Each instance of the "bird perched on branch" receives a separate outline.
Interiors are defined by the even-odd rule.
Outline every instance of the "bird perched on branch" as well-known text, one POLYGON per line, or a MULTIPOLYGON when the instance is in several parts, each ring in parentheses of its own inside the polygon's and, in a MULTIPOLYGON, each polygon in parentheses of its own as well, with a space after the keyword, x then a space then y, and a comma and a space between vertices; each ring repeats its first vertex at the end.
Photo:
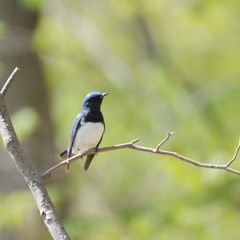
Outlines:
MULTIPOLYGON (((70 158, 72 155, 81 153, 86 151, 91 148, 97 148, 102 140, 103 134, 105 130, 105 125, 103 116, 101 112, 101 106, 103 98, 109 93, 91 92, 87 94, 83 102, 82 110, 77 116, 73 124, 70 139, 68 148, 59 154, 60 157, 63 158, 65 157, 70 158)), ((95 154, 91 154, 87 156, 84 166, 84 170, 88 169, 95 154)), ((67 171, 69 168, 69 163, 67 166, 67 171)))

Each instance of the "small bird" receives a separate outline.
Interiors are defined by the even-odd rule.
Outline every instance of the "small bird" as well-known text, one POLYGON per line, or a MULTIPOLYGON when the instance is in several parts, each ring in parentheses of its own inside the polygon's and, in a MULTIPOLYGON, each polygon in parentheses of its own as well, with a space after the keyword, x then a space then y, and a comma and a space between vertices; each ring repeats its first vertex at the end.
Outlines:
MULTIPOLYGON (((101 142, 105 129, 105 125, 103 116, 101 112, 101 106, 103 98, 109 93, 91 92, 86 95, 86 96, 83 102, 82 110, 77 116, 73 124, 70 139, 68 148, 59 154, 60 158, 64 158, 67 154, 67 158, 70 158, 72 155, 81 153, 86 151, 91 148, 97 148, 101 142)), ((88 155, 84 165, 84 170, 88 169, 95 154, 88 155)), ((69 163, 67 169, 67 171, 69 167, 69 163)))

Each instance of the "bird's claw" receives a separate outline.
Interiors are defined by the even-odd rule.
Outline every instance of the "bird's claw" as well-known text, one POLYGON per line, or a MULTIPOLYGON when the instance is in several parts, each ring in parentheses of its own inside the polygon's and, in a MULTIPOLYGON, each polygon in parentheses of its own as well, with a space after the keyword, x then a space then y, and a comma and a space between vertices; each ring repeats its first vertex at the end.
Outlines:
POLYGON ((67 174, 69 172, 70 164, 69 160, 66 164, 65 172, 66 170, 67 174))

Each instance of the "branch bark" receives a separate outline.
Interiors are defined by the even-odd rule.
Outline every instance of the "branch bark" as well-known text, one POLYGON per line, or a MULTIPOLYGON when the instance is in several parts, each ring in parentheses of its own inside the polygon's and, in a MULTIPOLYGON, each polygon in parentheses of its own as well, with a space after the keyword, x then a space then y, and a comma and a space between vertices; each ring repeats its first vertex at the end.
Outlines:
POLYGON ((169 132, 163 140, 158 144, 156 148, 152 148, 138 145, 134 144, 140 140, 136 139, 130 142, 111 146, 99 148, 98 149, 94 148, 90 149, 83 153, 76 155, 57 164, 53 166, 41 174, 42 179, 45 179, 51 176, 52 173, 60 169, 74 161, 75 161, 87 155, 95 153, 111 151, 122 149, 129 149, 139 151, 148 152, 156 154, 165 155, 175 158, 190 164, 199 167, 204 168, 219 169, 227 171, 235 174, 240 175, 240 171, 232 168, 230 168, 230 166, 236 159, 240 150, 240 140, 234 154, 231 160, 230 160, 225 164, 218 164, 202 163, 182 155, 178 153, 164 150, 160 150, 160 146, 161 148, 170 138, 173 134, 173 132, 169 132))
POLYGON ((18 170, 22 175, 32 193, 35 200, 40 213, 49 232, 54 240, 66 240, 70 239, 64 228, 61 224, 58 218, 53 205, 49 196, 42 182, 41 178, 37 172, 36 173, 31 164, 25 158, 23 151, 16 134, 11 121, 5 102, 4 96, 6 93, 10 84, 14 79, 15 75, 19 68, 16 68, 10 76, 1 91, 0 98, 0 130, 3 141, 6 148, 11 158, 15 164, 18 170))

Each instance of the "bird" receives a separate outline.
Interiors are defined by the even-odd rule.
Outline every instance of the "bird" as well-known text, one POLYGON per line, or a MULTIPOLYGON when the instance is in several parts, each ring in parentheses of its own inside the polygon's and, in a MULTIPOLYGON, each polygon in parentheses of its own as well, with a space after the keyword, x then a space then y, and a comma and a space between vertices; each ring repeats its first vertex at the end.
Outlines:
MULTIPOLYGON (((83 101, 82 108, 81 112, 77 115, 73 124, 70 137, 68 148, 67 148, 59 154, 59 158, 63 158, 67 156, 67 159, 76 154, 82 153, 92 148, 98 148, 98 147, 102 140, 103 135, 105 131, 105 124, 103 116, 101 112, 101 106, 103 99, 108 93, 106 92, 102 93, 95 91, 87 94, 83 101)), ((96 154, 91 154, 87 156, 84 166, 84 171, 88 170, 89 167, 95 155, 96 154)), ((66 169, 68 172, 69 166, 69 162, 66 169)))

